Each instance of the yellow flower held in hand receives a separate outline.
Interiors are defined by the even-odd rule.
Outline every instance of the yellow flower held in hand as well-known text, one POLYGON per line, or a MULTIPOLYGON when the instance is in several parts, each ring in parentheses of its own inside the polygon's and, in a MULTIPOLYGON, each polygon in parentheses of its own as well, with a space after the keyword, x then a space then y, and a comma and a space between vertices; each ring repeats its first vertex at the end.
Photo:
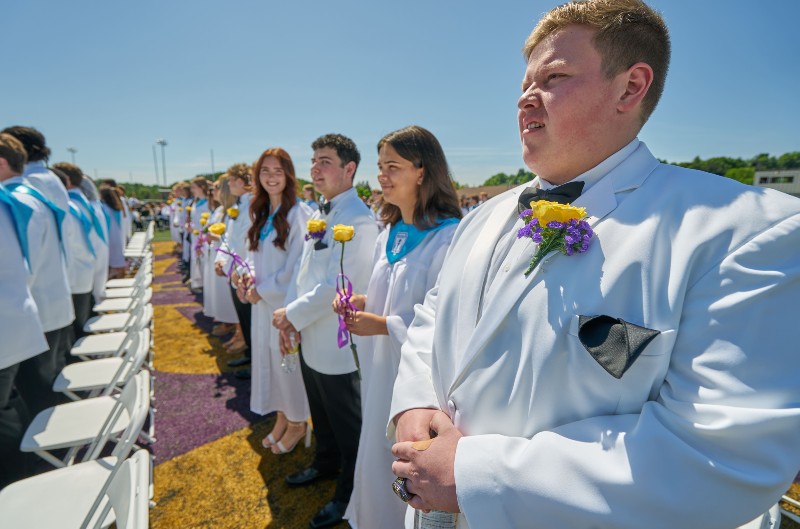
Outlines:
POLYGON ((550 201, 540 200, 531 203, 530 205, 533 212, 533 216, 539 220, 539 225, 544 226, 553 221, 563 222, 567 222, 571 219, 581 219, 585 217, 586 213, 585 208, 579 208, 550 201))
POLYGON ((191 232, 195 235, 198 235, 199 233, 199 231, 197 230, 193 230, 193 232, 191 232))
POLYGON ((191 206, 187 206, 186 209, 187 212, 191 212, 193 208, 191 206))
POLYGON ((319 220, 310 219, 307 223, 307 229, 309 233, 321 232, 325 230, 327 226, 326 220, 317 219, 319 220))
POLYGON ((226 210, 227 214, 230 218, 234 219, 238 218, 239 214, 239 212, 238 208, 232 207, 231 207, 226 210))
POLYGON ((204 226, 207 222, 207 217, 201 217, 201 219, 199 221, 200 224, 204 226))
POLYGON ((340 224, 333 226, 333 240, 341 242, 346 242, 352 240, 354 236, 354 227, 340 224))
POLYGON ((215 223, 211 225, 210 225, 208 229, 209 232, 217 236, 220 236, 225 233, 226 229, 226 225, 223 223, 215 223))
POLYGON ((204 212, 201 214, 201 218, 208 218, 210 215, 210 213, 208 212, 204 212))

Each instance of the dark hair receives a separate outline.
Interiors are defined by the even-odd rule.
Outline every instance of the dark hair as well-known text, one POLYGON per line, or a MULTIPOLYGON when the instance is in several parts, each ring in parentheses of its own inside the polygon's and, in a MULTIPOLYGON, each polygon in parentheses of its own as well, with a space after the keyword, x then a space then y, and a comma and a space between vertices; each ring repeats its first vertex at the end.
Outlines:
POLYGON ((343 168, 348 162, 354 162, 356 167, 353 174, 353 180, 361 158, 360 154, 355 143, 349 138, 340 134, 326 134, 316 139, 311 146, 313 150, 329 147, 335 150, 342 163, 343 168))
POLYGON ((27 158, 29 162, 34 162, 48 159, 51 152, 47 146, 43 134, 33 127, 17 126, 13 126, 5 128, 2 132, 6 133, 11 135, 21 142, 27 154, 27 158))
POLYGON ((103 186, 108 186, 112 187, 116 189, 118 186, 115 180, 113 179, 107 179, 109 178, 100 180, 100 185, 103 186))
POLYGON ((4 133, 0 133, 0 158, 7 160, 10 168, 14 173, 20 174, 24 171, 24 167, 27 160, 27 154, 23 144, 17 138, 10 134, 4 133))
POLYGON ((76 165, 66 162, 60 162, 53 165, 51 169, 60 171, 66 175, 72 187, 79 187, 83 179, 83 174, 81 169, 76 165))
POLYGON ((101 185, 99 189, 100 199, 104 203, 112 209, 118 211, 123 211, 123 207, 119 196, 115 188, 107 185, 101 185))
POLYGON ((273 218, 273 224, 276 236, 273 242, 275 247, 286 250, 285 244, 288 237, 290 227, 288 220, 289 211, 297 204, 297 183, 294 166, 290 156, 283 148, 269 148, 263 152, 253 167, 253 179, 254 197, 251 203, 249 212, 252 224, 248 232, 248 239, 250 243, 250 250, 257 250, 260 241, 259 237, 262 229, 266 223, 269 216, 270 199, 268 194, 261 184, 260 179, 260 172, 266 158, 275 157, 280 163, 286 178, 286 183, 282 193, 280 209, 276 212, 273 218))
MULTIPOLYGON (((422 183, 419 187, 417 202, 415 206, 413 222, 416 227, 422 229, 433 227, 437 221, 447 218, 462 218, 461 210, 442 147, 434 135, 422 127, 412 125, 388 134, 379 141, 377 146, 378 152, 386 144, 390 145, 402 158, 413 163, 415 167, 423 169, 422 183)), ((386 224, 395 224, 402 218, 400 207, 384 201, 381 211, 381 220, 386 224)))

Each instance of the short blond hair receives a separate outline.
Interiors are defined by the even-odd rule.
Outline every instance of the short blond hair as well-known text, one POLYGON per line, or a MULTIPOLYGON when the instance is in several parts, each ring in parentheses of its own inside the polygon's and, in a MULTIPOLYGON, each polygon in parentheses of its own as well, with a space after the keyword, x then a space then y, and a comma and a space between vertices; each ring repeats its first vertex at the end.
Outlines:
POLYGON ((237 178, 244 181, 245 183, 249 183, 251 178, 251 165, 244 163, 236 163, 228 168, 226 172, 230 178, 237 178))
POLYGON ((653 70, 653 81, 642 102, 641 120, 644 124, 655 109, 663 91, 670 61, 671 49, 668 29, 660 14, 640 0, 585 0, 569 2, 554 8, 543 16, 527 39, 523 48, 524 57, 528 60, 534 48, 546 38, 570 25, 584 25, 597 31, 592 41, 602 58, 602 66, 607 78, 615 76, 639 62, 647 63, 653 70))

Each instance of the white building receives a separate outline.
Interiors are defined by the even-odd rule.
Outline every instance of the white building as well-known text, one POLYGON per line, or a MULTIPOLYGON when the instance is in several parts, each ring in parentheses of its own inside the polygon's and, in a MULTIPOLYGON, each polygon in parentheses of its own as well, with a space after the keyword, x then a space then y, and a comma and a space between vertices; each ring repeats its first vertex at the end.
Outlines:
POLYGON ((754 185, 757 186, 772 188, 794 196, 800 197, 800 169, 792 170, 756 171, 754 178, 754 185))

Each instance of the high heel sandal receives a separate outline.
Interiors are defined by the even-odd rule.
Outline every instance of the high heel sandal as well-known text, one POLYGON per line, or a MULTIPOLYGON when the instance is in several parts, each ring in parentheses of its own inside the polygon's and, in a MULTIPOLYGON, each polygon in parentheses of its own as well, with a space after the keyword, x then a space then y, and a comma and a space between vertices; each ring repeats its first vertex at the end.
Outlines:
POLYGON ((278 417, 272 431, 264 438, 262 440, 262 445, 265 449, 269 449, 276 444, 285 433, 287 431, 289 422, 286 419, 282 412, 278 412, 278 417))
POLYGON ((273 454, 279 455, 283 454, 287 454, 293 451, 295 447, 299 444, 300 440, 305 439, 304 445, 306 448, 310 447, 312 430, 308 422, 309 421, 299 422, 293 422, 289 421, 286 431, 283 437, 274 444, 273 444, 271 449, 273 454), (283 444, 283 439, 290 430, 295 430, 299 429, 300 425, 303 425, 305 430, 304 434, 294 440, 294 442, 288 447, 283 444))

